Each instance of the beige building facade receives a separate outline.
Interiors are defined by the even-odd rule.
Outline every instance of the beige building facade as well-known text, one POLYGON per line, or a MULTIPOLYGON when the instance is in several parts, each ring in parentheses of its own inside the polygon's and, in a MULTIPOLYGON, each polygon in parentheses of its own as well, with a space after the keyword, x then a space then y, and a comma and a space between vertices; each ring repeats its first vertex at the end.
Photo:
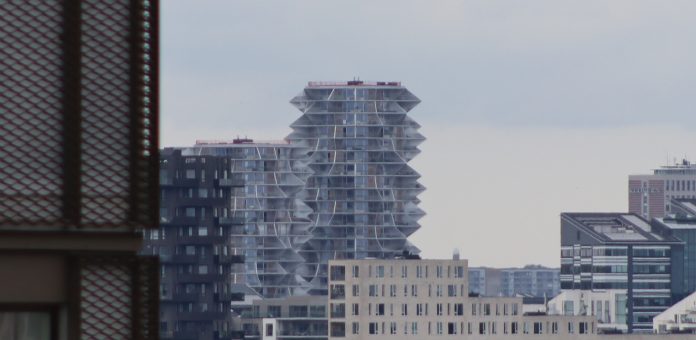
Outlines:
POLYGON ((384 260, 370 259, 365 260, 350 260, 330 261, 329 276, 329 308, 328 318, 330 339, 394 339, 411 338, 415 339, 466 338, 502 338, 531 336, 568 339, 594 337, 596 333, 596 318, 588 316, 565 316, 523 315, 522 297, 469 297, 468 292, 467 260, 384 260))

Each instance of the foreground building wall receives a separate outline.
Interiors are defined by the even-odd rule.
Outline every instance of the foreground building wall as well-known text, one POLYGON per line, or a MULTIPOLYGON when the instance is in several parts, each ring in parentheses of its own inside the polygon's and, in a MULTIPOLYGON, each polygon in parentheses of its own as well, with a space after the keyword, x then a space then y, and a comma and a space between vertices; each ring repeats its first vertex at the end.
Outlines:
POLYGON ((419 228, 418 220, 424 213, 416 206, 419 202, 417 195, 424 189, 417 181, 419 174, 408 165, 409 161, 419 153, 417 147, 425 138, 417 132, 419 125, 408 116, 408 112, 419 103, 419 99, 397 82, 376 82, 349 81, 341 83, 326 83, 312 82, 291 102, 303 115, 291 125, 293 132, 286 138, 292 143, 309 149, 312 174, 307 181, 303 199, 313 209, 311 231, 313 236, 306 244, 301 254, 307 260, 300 274, 312 285, 311 294, 326 294, 327 280, 327 264, 330 259, 391 258, 404 252, 418 253, 417 249, 407 241, 407 237, 419 228))
POLYGON ((41 2, 1 2, 2 32, 0 39, 0 70, 0 209, 0 339, 156 339, 159 325, 157 258, 136 256, 144 229, 157 228, 157 157, 158 1, 116 1, 77 0, 41 2))

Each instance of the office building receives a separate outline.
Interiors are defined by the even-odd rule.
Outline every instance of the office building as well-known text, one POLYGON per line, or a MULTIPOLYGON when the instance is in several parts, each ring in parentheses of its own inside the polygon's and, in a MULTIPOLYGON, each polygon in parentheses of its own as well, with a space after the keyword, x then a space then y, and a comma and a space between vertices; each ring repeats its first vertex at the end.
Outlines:
POLYGON ((538 313, 523 314, 523 299, 519 297, 469 297, 468 290, 467 260, 390 260, 369 259, 365 260, 330 260, 328 319, 329 339, 405 339, 479 338, 480 339, 541 337, 564 339, 569 337, 594 338, 596 331, 596 319, 590 316, 542 315, 538 313))
POLYGON ((311 238, 304 245, 301 254, 306 260, 299 273, 311 284, 310 294, 327 294, 327 264, 329 259, 391 258, 404 253, 418 253, 417 249, 407 241, 407 237, 419 228, 418 220, 425 214, 418 207, 418 194, 424 189, 418 182, 419 174, 408 165, 409 161, 419 153, 417 146, 425 139, 418 131, 419 126, 407 113, 419 103, 418 98, 397 82, 375 82, 350 81, 336 83, 312 82, 290 102, 303 113, 291 126, 293 131, 287 138, 292 144, 310 149, 309 166, 313 173, 307 180, 303 196, 306 203, 312 210, 311 238))
POLYGON ((643 217, 648 220, 655 218, 662 217, 673 211, 669 201, 678 198, 696 198, 696 164, 692 164, 686 160, 681 161, 683 162, 670 166, 664 166, 654 170, 653 174, 645 175, 630 175, 628 184, 629 212, 643 217))
POLYGON ((671 201, 672 212, 661 218, 654 218, 651 223, 654 230, 659 234, 673 237, 683 242, 683 247, 673 247, 671 255, 672 259, 671 267, 672 277, 672 295, 673 301, 679 301, 696 291, 696 199, 675 199, 671 201))
POLYGON ((2 32, 0 39, 0 224, 0 339, 158 339, 158 258, 137 256, 143 230, 157 228, 158 80, 158 1, 116 1, 76 0, 72 1, 3 1, 0 5, 2 32))
POLYGON ((512 296, 545 297, 550 299, 558 294, 560 290, 559 268, 549 268, 537 265, 527 265, 522 268, 503 268, 475 267, 469 268, 469 293, 485 296, 512 296))
POLYGON ((652 231, 650 224, 639 216, 627 213, 562 213, 561 218, 561 289, 587 291, 619 290, 626 292, 626 331, 631 332, 652 332, 652 317, 662 312, 671 305, 671 257, 672 247, 681 247, 683 243, 673 237, 660 235, 652 231))
POLYGON ((161 270, 161 338, 186 339, 227 339, 232 333, 230 304, 237 303, 248 295, 266 298, 274 298, 303 293, 309 285, 293 273, 302 260, 297 251, 308 237, 309 209, 295 196, 302 188, 307 169, 301 162, 307 157, 303 149, 285 142, 267 143, 256 143, 248 139, 237 139, 233 141, 201 141, 192 147, 163 149, 161 153, 160 169, 161 201, 160 215, 162 227, 146 234, 147 243, 142 252, 159 255, 162 263, 161 270))

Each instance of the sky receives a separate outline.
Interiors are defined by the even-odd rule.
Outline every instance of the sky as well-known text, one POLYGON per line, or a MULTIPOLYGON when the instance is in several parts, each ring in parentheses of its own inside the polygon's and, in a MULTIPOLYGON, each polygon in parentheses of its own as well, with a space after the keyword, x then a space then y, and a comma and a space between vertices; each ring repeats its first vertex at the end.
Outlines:
POLYGON ((400 82, 423 101, 409 113, 422 127, 420 131, 427 139, 412 164, 427 189, 419 198, 427 215, 421 220, 422 228, 410 238, 426 258, 449 258, 456 247, 472 266, 520 266, 531 263, 559 267, 561 211, 627 211, 627 175, 643 173, 681 157, 696 158, 696 1, 557 1, 461 1, 392 0, 372 1, 201 1, 167 0, 161 2, 161 146, 187 146, 199 139, 230 139, 241 136, 264 140, 283 139, 301 113, 288 103, 310 81, 380 80, 400 82))

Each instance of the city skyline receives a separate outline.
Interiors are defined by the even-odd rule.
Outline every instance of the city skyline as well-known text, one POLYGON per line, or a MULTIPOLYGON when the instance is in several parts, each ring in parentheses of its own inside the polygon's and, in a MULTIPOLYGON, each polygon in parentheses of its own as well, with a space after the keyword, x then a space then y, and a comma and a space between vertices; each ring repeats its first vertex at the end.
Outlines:
POLYGON ((687 130, 695 116, 689 114, 693 68, 687 68, 687 61, 695 57, 693 25, 688 25, 694 6, 686 2, 673 2, 671 8, 643 2, 619 3, 588 2, 567 6, 546 2, 524 5, 443 2, 439 7, 416 2, 375 4, 367 11, 359 3, 333 12, 319 2, 301 2, 292 7, 278 2, 270 4, 205 2, 195 7, 174 0, 163 6, 162 146, 189 146, 197 139, 248 137, 258 139, 280 139, 292 132, 287 126, 297 116, 288 101, 310 80, 400 80, 424 101, 412 112, 427 140, 411 166, 422 175, 421 183, 428 189, 419 196, 426 215, 421 221, 423 227, 410 238, 425 257, 446 258, 455 247, 476 266, 520 266, 530 263, 558 266, 558 228, 561 211, 628 211, 627 180, 629 174, 644 173, 666 163, 667 157, 692 156, 696 137, 687 130), (503 254, 519 240, 524 240, 529 250, 513 259, 503 254), (504 196, 509 214, 495 215, 504 196), (370 25, 351 25, 352 17, 363 17, 370 25), (443 232, 454 236, 442 241, 443 232), (495 240, 500 247, 487 246, 495 240))

